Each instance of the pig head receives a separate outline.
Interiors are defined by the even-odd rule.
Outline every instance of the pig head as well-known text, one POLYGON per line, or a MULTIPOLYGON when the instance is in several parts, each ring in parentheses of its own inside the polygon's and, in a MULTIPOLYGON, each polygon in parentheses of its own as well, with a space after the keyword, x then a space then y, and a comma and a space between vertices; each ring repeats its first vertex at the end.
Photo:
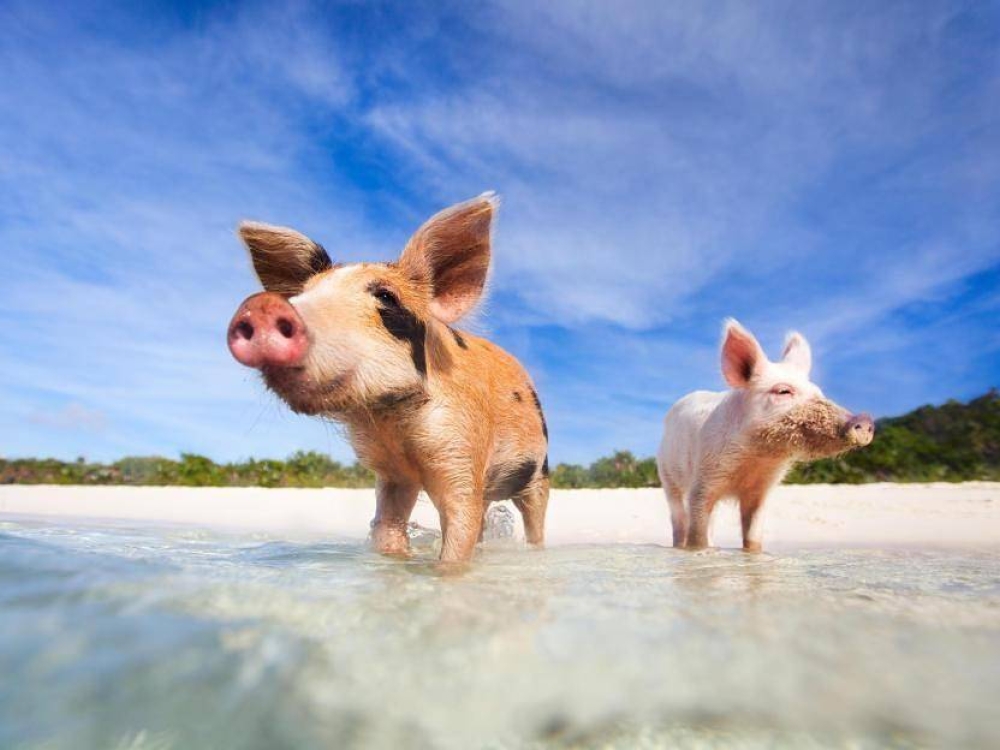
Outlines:
POLYGON ((793 460, 809 460, 835 455, 870 443, 874 435, 874 421, 866 414, 854 415, 825 397, 820 388, 810 380, 812 361, 811 346, 801 334, 793 332, 787 336, 781 360, 777 362, 770 361, 755 337, 733 319, 726 322, 721 356, 723 377, 732 388, 727 401, 712 429, 719 432, 720 441, 736 444, 755 455, 793 460))

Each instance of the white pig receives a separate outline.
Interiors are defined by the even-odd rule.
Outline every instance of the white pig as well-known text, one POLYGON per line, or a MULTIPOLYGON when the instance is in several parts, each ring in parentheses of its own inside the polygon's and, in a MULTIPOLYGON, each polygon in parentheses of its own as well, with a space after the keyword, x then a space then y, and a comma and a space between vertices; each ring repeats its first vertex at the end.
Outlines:
POLYGON ((788 335, 780 362, 769 361, 755 337, 735 320, 726 319, 721 354, 721 371, 731 390, 724 392, 695 391, 680 399, 665 416, 663 436, 657 458, 658 470, 670 507, 674 546, 696 549, 708 546, 709 519, 718 500, 731 497, 739 502, 745 551, 761 551, 761 510, 768 493, 783 477, 795 462, 830 456, 870 444, 874 435, 874 422, 868 414, 853 415, 824 397, 819 387, 810 381, 811 349, 805 338, 796 331, 788 335))

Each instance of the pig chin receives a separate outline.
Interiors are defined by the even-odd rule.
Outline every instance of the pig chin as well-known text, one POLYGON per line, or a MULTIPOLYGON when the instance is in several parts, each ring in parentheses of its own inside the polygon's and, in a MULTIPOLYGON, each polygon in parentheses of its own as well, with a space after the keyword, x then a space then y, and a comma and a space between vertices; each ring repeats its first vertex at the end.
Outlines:
POLYGON ((761 426, 753 437, 751 444, 758 447, 759 452, 769 456, 782 456, 803 460, 834 456, 847 451, 856 446, 847 434, 845 429, 847 422, 841 409, 828 400, 818 399, 795 407, 777 418, 761 426))
POLYGON ((265 368, 262 372, 267 387, 279 396, 294 412, 312 416, 322 414, 334 415, 347 410, 353 401, 351 385, 353 372, 349 371, 330 377, 318 377, 303 367, 265 368))

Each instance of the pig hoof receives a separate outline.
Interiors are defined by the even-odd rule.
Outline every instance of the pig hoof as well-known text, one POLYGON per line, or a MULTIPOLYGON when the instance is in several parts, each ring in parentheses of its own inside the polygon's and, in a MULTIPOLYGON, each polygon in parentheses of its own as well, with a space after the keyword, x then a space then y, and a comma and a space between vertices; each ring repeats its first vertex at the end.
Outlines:
POLYGON ((469 571, 472 567, 471 561, 465 560, 460 561, 454 560, 439 560, 434 567, 435 572, 442 577, 449 577, 460 576, 469 571))
POLYGON ((379 553, 385 556, 392 557, 410 557, 410 550, 402 547, 397 547, 395 548, 388 548, 379 550, 379 553))
POLYGON ((390 556, 408 556, 410 552, 409 538, 404 531, 390 530, 381 530, 376 528, 373 532, 370 538, 370 542, 373 549, 380 554, 390 556))
POLYGON ((374 545, 375 551, 381 555, 393 557, 408 557, 410 554, 410 550, 408 546, 404 545, 374 545))

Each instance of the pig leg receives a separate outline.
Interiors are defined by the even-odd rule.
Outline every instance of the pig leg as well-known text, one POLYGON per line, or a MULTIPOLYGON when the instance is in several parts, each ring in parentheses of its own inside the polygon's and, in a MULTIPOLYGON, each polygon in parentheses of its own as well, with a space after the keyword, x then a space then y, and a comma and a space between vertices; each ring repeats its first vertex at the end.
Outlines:
POLYGON ((683 496, 678 486, 670 482, 665 482, 664 487, 670 509, 673 543, 674 548, 681 548, 685 546, 687 534, 687 516, 684 505, 683 496))
POLYGON ((549 494, 549 479, 545 477, 538 477, 520 493, 511 499, 522 515, 525 531, 526 541, 531 545, 541 547, 544 542, 544 534, 545 518, 549 494))
POLYGON ((440 560, 447 563, 464 562, 471 560, 483 526, 484 515, 482 499, 464 498, 453 498, 441 505, 442 547, 440 560))
POLYGON ((739 498, 743 539, 743 549, 748 552, 760 552, 762 548, 761 510, 764 503, 764 494, 755 492, 742 494, 739 498))
POLYGON ((717 494, 701 484, 696 484, 689 494, 688 501, 688 524, 686 542, 685 547, 692 549, 702 549, 709 546, 708 535, 709 520, 717 498, 717 494))
POLYGON ((409 538, 407 532, 407 525, 417 499, 419 488, 414 485, 387 480, 379 478, 376 489, 377 501, 376 514, 372 524, 372 543, 377 552, 384 554, 403 555, 409 553, 409 538))

